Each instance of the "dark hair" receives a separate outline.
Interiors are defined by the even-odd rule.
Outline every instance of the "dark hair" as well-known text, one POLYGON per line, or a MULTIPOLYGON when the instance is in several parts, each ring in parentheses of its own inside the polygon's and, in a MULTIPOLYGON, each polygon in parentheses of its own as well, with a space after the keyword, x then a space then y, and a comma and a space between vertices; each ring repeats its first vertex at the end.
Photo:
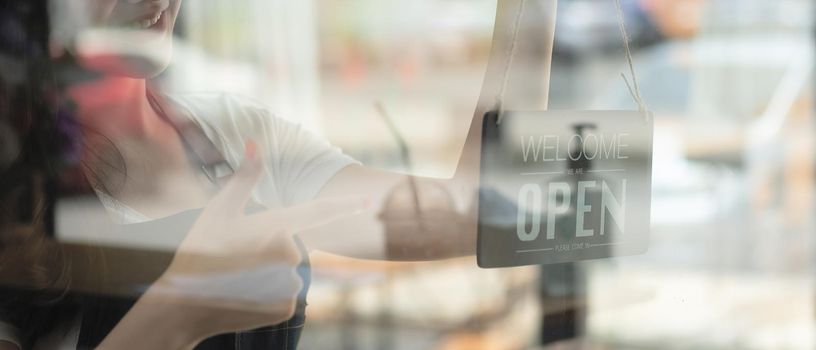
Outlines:
POLYGON ((48 49, 50 28, 46 0, 1 0, 0 5, 0 136, 0 259, 0 319, 19 327, 24 347, 30 347, 39 338, 76 316, 74 304, 65 296, 70 284, 69 266, 64 252, 52 237, 53 231, 51 202, 64 165, 76 154, 77 134, 68 110, 60 108, 59 91, 48 49))

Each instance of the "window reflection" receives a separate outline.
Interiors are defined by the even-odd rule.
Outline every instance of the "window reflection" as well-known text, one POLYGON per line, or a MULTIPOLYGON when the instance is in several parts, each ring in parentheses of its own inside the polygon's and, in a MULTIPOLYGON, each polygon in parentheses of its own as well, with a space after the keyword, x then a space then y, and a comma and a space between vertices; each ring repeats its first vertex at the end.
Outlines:
MULTIPOLYGON (((512 13, 517 1, 459 0, 340 0, 80 1, 31 1, 49 8, 50 38, 36 30, 38 21, 24 16, 41 9, 22 0, 4 3, 0 73, 4 83, 0 143, 3 212, 0 273, 15 295, 46 303, 68 289, 130 297, 143 293, 172 262, 173 255, 220 186, 230 179, 252 147, 206 124, 239 114, 253 121, 235 133, 275 130, 258 151, 279 166, 248 202, 249 211, 297 206, 327 190, 330 198, 353 188, 385 188, 368 220, 343 226, 393 233, 355 239, 345 230, 319 230, 302 245, 286 241, 285 271, 240 265, 238 275, 269 281, 293 280, 277 296, 294 300, 308 286, 308 310, 300 297, 298 304, 301 349, 551 349, 594 348, 811 349, 816 345, 813 306, 814 159, 812 2, 803 0, 767 1, 622 0, 644 100, 655 113, 650 249, 643 255, 550 265, 486 270, 477 268, 474 239, 452 235, 468 231, 455 226, 473 218, 474 188, 445 182, 412 183, 404 173, 444 179, 456 172, 475 110, 483 107, 494 31, 510 31, 508 26, 493 28, 497 15, 512 13), (111 152, 130 131, 157 126, 135 123, 108 128, 118 113, 146 107, 162 106, 170 117, 190 115, 222 157, 201 156, 186 137, 161 146, 195 162, 138 163, 140 151, 111 152), (121 269, 104 274, 93 268, 83 275, 70 247, 105 247, 121 269), (393 174, 385 181, 352 181, 326 189, 324 174, 359 164, 393 174), (23 123, 22 112, 52 116, 54 125, 23 123), (167 183, 150 176, 133 188, 134 174, 162 169, 167 183), (30 125, 54 130, 59 137, 32 139, 30 125), (186 173, 167 164, 182 164, 200 171, 186 173), (408 246, 428 256, 417 259, 404 251, 408 246), (60 272, 72 261, 72 283, 60 272), (34 163, 39 151, 49 154, 48 163, 34 163), (137 222, 153 225, 123 229, 118 224, 137 222), (98 286, 100 276, 111 277, 116 283, 98 286), (388 111, 391 127, 383 119, 378 104, 388 111), (438 252, 457 247, 455 258, 438 252), (452 234, 430 244, 421 237, 439 237, 452 234), (59 174, 49 173, 51 164, 60 164, 59 174), (26 100, 24 91, 36 91, 34 100, 26 100), (430 204, 415 205, 417 193, 430 204), (327 245, 307 253, 313 242, 327 245), (89 162, 99 177, 87 176, 89 162), (133 101, 132 89, 146 92, 133 101)), ((566 0, 558 1, 551 62, 545 33, 553 0, 528 0, 520 47, 526 52, 509 99, 531 108, 613 110, 637 108, 619 74, 627 70, 612 1, 566 0)), ((29 345, 67 344, 55 331, 76 336, 69 346, 83 343, 80 313, 68 306, 30 315, 49 332, 27 327, 26 313, 14 300, 0 308, 0 341, 29 345)), ((210 342, 212 349, 255 338, 240 334, 210 342)), ((347 198, 336 210, 354 212, 367 201, 347 198)), ((220 293, 194 280, 174 280, 189 289, 220 293)), ((168 135, 184 135, 185 121, 162 125, 168 135)), ((199 253, 217 252, 223 245, 190 245, 199 253)), ((235 284, 231 270, 218 275, 224 285, 235 284)), ((246 287, 243 301, 266 297, 246 287)), ((189 264, 187 272, 198 273, 200 264, 189 264)), ((327 217, 310 217, 305 227, 327 217)))

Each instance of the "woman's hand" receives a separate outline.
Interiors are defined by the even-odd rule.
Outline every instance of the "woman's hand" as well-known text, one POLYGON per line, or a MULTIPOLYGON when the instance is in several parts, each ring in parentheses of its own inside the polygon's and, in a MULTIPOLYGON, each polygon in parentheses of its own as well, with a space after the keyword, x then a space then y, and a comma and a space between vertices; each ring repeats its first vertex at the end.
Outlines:
POLYGON ((360 197, 321 200, 290 208, 272 209, 249 215, 245 214, 245 208, 264 169, 253 144, 248 144, 244 163, 225 187, 209 203, 182 243, 166 272, 145 294, 105 341, 103 347, 117 348, 125 340, 134 338, 131 332, 139 333, 146 327, 158 332, 162 326, 145 321, 159 318, 176 332, 168 340, 174 346, 192 346, 209 336, 277 324, 292 317, 302 282, 295 270, 302 258, 293 238, 293 234, 361 212, 367 204, 360 197))

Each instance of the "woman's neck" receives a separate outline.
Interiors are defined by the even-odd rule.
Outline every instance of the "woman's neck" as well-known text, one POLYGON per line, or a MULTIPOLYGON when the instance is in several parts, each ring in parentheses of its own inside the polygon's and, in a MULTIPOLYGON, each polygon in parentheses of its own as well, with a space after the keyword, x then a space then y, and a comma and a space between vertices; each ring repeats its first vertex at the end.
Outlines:
POLYGON ((148 193, 155 192, 160 178, 172 175, 189 167, 185 149, 178 133, 152 106, 147 96, 147 86, 144 80, 116 77, 112 77, 88 83, 76 84, 68 89, 68 94, 77 107, 77 118, 85 132, 84 162, 91 172, 92 182, 116 198, 128 192, 139 193, 148 193))
POLYGON ((147 97, 147 84, 145 80, 120 77, 107 77, 90 82, 77 84, 68 88, 68 94, 77 107, 78 118, 83 126, 102 134, 113 141, 122 140, 134 141, 139 140, 147 141, 161 139, 166 135, 169 126, 152 107, 147 97))

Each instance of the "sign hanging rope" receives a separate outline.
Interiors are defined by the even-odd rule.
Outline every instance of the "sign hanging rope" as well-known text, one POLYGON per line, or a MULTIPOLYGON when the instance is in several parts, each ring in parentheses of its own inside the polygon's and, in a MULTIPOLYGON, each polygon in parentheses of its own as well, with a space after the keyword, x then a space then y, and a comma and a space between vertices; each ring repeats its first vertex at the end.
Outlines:
MULTIPOLYGON (((630 71, 632 80, 632 85, 624 74, 622 72, 621 75, 628 88, 631 95, 637 103, 640 112, 644 113, 648 110, 641 95, 631 52, 629 44, 630 39, 625 26, 625 20, 620 0, 615 0, 616 11, 618 19, 619 28, 623 41, 625 54, 630 71)), ((647 119, 649 114, 645 114, 647 119)))
POLYGON ((513 31, 511 39, 511 42, 506 55, 506 61, 504 67, 500 89, 496 97, 496 104, 495 108, 498 113, 497 124, 500 124, 503 118, 503 103, 504 97, 509 80, 509 74, 516 54, 518 37, 520 31, 521 23, 525 10, 527 0, 521 0, 519 6, 513 25, 513 31))
MULTIPOLYGON (((629 43, 630 38, 625 27, 625 20, 620 0, 614 0, 619 27, 623 41, 625 54, 631 76, 632 84, 623 72, 621 75, 632 97, 638 105, 639 111, 643 113, 647 121, 649 117, 647 112, 647 107, 641 95, 629 43)), ((521 25, 521 21, 525 12, 527 0, 521 0, 519 6, 514 22, 511 42, 507 52, 506 59, 502 76, 502 82, 498 93, 496 97, 496 104, 495 109, 498 113, 497 124, 500 124, 503 118, 503 103, 509 79, 509 74, 513 64, 517 50, 517 43, 521 25)))

